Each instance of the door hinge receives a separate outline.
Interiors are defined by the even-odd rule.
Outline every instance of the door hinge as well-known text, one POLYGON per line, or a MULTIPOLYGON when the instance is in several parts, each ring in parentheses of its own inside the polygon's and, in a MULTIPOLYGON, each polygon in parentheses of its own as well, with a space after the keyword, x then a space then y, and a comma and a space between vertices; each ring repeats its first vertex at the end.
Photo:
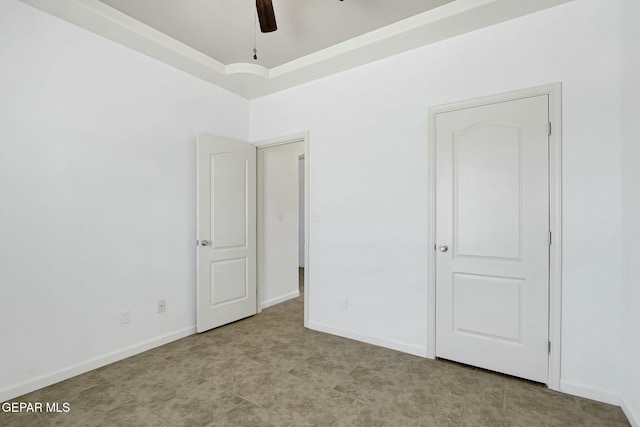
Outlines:
POLYGON ((552 124, 549 120, 548 125, 548 135, 551 136, 552 132, 552 124))
POLYGON ((552 233, 553 232, 549 231, 548 238, 548 243, 550 247, 552 243, 552 233))
POLYGON ((548 352, 550 355, 551 349, 551 341, 548 341, 548 352))

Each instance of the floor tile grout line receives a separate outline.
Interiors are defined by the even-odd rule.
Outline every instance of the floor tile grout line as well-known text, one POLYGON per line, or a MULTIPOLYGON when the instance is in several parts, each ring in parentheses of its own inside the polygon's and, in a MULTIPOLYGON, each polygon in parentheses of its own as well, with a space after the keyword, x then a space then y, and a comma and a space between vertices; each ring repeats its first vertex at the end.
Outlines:
MULTIPOLYGON (((126 388, 112 382, 107 379, 105 379, 106 382, 117 388, 126 394, 128 394, 132 399, 117 406, 119 407, 125 404, 130 402, 131 400, 136 401, 137 405, 145 407, 154 412, 156 411, 152 407, 145 403, 141 401, 134 395, 128 390, 126 388)), ((155 414, 162 420, 166 423, 170 423, 171 422, 158 414, 155 414)), ((106 411, 107 413, 110 411, 106 411)), ((162 402, 165 403, 167 402, 162 402)))
MULTIPOLYGON (((232 407, 225 411, 224 410, 224 414, 221 414, 218 418, 223 415, 225 415, 232 411, 238 407, 244 402, 247 402, 255 405, 261 407, 263 406, 257 405, 255 403, 248 400, 237 394, 230 391, 228 391, 219 386, 215 385, 218 389, 223 391, 236 397, 240 399, 240 401, 232 407)), ((216 417, 214 417, 208 425, 209 425, 213 422, 214 422, 216 417)), ((262 408, 265 409, 267 408, 262 408)))
POLYGON ((506 396, 507 392, 506 387, 506 381, 503 381, 502 388, 502 397, 501 410, 506 410, 506 396))
MULTIPOLYGON (((321 389, 324 389, 325 391, 337 393, 353 400, 353 402, 358 401, 368 404, 369 402, 362 401, 354 396, 349 395, 328 387, 323 384, 313 381, 313 385, 321 389)), ((294 422, 293 420, 289 420, 283 417, 277 413, 272 410, 277 407, 277 403, 270 407, 265 407, 242 396, 233 393, 242 399, 262 408, 274 414, 287 421, 294 422)), ((297 375, 293 374, 289 371, 285 371, 280 369, 276 367, 268 366, 264 366, 267 368, 272 368, 279 371, 281 375, 282 374, 288 374, 302 380, 306 380, 306 379, 297 375)), ((341 417, 346 413, 347 409, 346 409, 339 415, 341 417)), ((265 364, 257 360, 256 362, 263 365, 265 364)), ((339 419, 337 417, 336 424, 339 419)), ((312 354, 309 358, 314 356, 312 354)), ((230 391, 227 392, 231 393, 230 391)))

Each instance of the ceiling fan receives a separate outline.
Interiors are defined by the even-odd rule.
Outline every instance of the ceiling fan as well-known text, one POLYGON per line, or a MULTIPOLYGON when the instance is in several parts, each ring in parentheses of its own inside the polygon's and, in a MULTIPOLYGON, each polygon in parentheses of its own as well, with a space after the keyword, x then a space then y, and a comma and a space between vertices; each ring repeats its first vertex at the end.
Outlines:
POLYGON ((277 30, 277 26, 273 7, 272 0, 256 0, 257 13, 262 33, 272 32, 277 30))

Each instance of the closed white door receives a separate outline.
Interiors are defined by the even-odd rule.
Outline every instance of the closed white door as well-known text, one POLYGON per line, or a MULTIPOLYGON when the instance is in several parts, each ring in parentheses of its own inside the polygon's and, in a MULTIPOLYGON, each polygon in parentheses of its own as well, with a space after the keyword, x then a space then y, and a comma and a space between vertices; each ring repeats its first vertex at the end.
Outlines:
POLYGON ((200 134, 197 143, 197 234, 198 238, 197 261, 197 331, 202 332, 256 314, 256 147, 249 144, 205 134, 200 134))
POLYGON ((436 356, 540 382, 548 380, 548 329, 549 249, 548 96, 544 95, 441 113, 436 115, 436 297, 436 356))

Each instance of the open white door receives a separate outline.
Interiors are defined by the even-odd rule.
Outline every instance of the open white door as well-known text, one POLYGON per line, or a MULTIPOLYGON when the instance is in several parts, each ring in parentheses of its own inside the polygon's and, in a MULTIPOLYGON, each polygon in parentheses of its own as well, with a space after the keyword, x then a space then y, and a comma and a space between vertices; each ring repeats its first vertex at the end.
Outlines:
POLYGON ((199 134, 197 144, 197 234, 198 238, 197 261, 197 331, 201 332, 256 314, 256 147, 250 144, 206 134, 199 134))
POLYGON ((549 214, 549 99, 547 94, 441 113, 436 115, 436 240, 438 247, 436 262, 436 356, 540 382, 548 381, 549 257, 550 231, 549 214))

